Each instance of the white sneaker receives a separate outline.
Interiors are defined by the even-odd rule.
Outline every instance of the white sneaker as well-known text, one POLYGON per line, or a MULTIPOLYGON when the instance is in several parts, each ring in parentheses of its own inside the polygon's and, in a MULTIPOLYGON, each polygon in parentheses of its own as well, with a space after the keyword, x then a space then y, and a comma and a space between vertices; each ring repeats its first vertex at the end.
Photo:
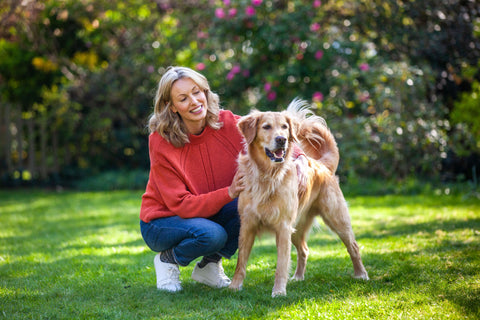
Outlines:
POLYGON ((212 262, 201 268, 196 264, 192 273, 192 279, 198 282, 202 283, 211 287, 219 288, 223 288, 229 286, 232 281, 225 275, 221 260, 217 263, 212 262))
POLYGON ((173 264, 162 262, 160 259, 160 253, 155 256, 154 260, 154 264, 156 273, 157 281, 157 288, 161 290, 165 290, 170 292, 174 292, 182 290, 181 283, 179 279, 180 273, 178 264, 173 264))

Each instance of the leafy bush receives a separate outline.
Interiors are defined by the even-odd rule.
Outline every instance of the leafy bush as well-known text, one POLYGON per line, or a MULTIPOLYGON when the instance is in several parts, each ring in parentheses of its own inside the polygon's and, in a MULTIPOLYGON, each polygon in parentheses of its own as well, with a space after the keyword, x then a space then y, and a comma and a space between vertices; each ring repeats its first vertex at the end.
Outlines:
POLYGON ((42 0, 0 3, 0 136, 0 175, 7 183, 28 177, 30 182, 82 177, 85 171, 93 175, 109 170, 148 169, 148 147, 145 126, 152 104, 156 84, 165 67, 172 65, 183 65, 195 68, 207 76, 214 91, 219 92, 224 107, 243 115, 253 107, 263 110, 281 110, 296 96, 313 102, 318 114, 324 117, 337 137, 342 155, 339 172, 343 179, 359 179, 366 176, 403 180, 411 176, 469 178, 478 159, 478 114, 475 110, 479 78, 478 67, 467 74, 460 72, 463 66, 477 66, 480 53, 479 25, 480 5, 474 1, 381 1, 259 0, 143 1, 139 0, 111 1, 42 0))
POLYGON ((96 191, 113 190, 143 190, 148 180, 148 171, 144 170, 134 170, 132 171, 108 171, 100 174, 87 177, 79 180, 73 184, 73 187, 80 190, 96 191))
POLYGON ((334 22, 328 19, 330 5, 324 7, 321 2, 290 1, 287 6, 282 2, 245 1, 241 2, 225 1, 214 10, 209 10, 214 22, 211 27, 202 31, 205 41, 197 56, 198 60, 197 69, 204 72, 224 97, 225 106, 243 114, 253 107, 265 110, 282 109, 296 96, 313 101, 318 114, 324 116, 338 139, 342 155, 340 171, 342 175, 377 175, 387 178, 395 177, 404 178, 415 174, 430 175, 438 173, 441 169, 441 161, 446 155, 448 122, 438 121, 446 115, 439 102, 427 100, 434 78, 432 70, 426 66, 416 67, 404 62, 387 61, 377 53, 376 46, 352 30, 344 30, 344 26, 349 24, 349 20, 334 22))

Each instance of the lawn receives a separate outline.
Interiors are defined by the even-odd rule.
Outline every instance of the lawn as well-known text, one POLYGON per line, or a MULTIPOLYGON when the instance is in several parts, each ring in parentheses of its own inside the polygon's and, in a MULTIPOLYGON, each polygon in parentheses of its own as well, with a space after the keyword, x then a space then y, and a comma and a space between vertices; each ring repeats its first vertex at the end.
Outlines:
MULTIPOLYGON (((266 235, 256 241, 248 266, 243 291, 237 292, 208 288, 189 279, 193 265, 180 269, 184 290, 178 293, 167 293, 156 290, 153 263, 154 254, 144 245, 139 232, 138 213, 142 191, 78 192, 22 191, 0 191, 0 319, 291 319, 480 319, 480 203, 479 198, 430 193, 418 195, 346 196, 350 206, 353 227, 360 245, 364 264, 372 280, 364 281, 352 278, 353 268, 343 244, 321 222, 310 237, 310 257, 304 282, 289 282, 286 297, 271 299, 276 257, 273 237, 266 235)), ((237 256, 223 263, 227 274, 232 277, 237 256)), ((292 259, 297 257, 292 249, 292 259)))

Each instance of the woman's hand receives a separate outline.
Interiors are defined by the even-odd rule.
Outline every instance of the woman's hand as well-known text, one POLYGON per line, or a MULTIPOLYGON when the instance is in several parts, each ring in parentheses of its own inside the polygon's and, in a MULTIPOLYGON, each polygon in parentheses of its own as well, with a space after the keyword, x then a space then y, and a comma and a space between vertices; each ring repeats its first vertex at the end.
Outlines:
POLYGON ((244 190, 245 186, 244 185, 244 175, 241 171, 237 171, 235 175, 231 185, 228 190, 229 196, 233 199, 237 198, 239 196, 240 192, 244 190))

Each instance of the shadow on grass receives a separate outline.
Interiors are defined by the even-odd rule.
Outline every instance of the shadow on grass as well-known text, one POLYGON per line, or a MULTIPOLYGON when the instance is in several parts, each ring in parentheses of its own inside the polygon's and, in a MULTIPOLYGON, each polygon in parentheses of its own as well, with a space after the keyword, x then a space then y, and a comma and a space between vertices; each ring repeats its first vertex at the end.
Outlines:
MULTIPOLYGON (((480 289, 477 278, 480 271, 480 239, 478 231, 480 230, 480 218, 466 220, 462 219, 438 220, 427 223, 412 224, 406 223, 392 226, 384 233, 360 232, 357 237, 359 244, 366 243, 384 243, 386 249, 380 253, 367 249, 362 254, 363 261, 372 281, 368 283, 370 288, 378 291, 400 292, 408 289, 429 294, 432 300, 448 300, 457 306, 470 317, 478 318, 480 314, 480 289), (391 239, 406 239, 405 248, 399 247, 393 248, 387 247, 395 241, 391 239), (466 235, 460 239, 455 238, 455 233, 466 235)), ((317 250, 321 253, 323 248, 330 250, 334 247, 346 258, 342 260, 335 257, 319 258, 310 258, 307 270, 314 264, 323 264, 322 271, 340 269, 344 275, 354 273, 346 249, 333 232, 327 236, 323 234, 311 237, 309 244, 311 253, 317 250)), ((322 281, 335 278, 335 274, 326 273, 326 278, 319 272, 322 281)))

